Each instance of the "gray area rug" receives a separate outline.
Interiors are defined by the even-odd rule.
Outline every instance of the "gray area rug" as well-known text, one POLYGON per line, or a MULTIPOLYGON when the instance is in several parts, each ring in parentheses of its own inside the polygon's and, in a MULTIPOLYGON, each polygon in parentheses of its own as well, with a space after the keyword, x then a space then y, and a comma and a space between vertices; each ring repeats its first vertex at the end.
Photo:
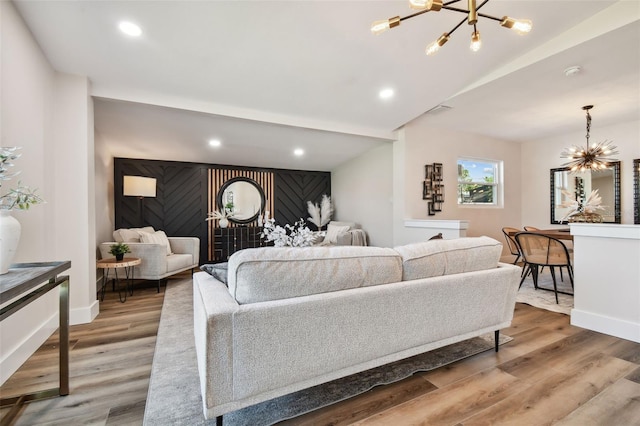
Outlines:
MULTIPOLYGON (((572 295, 558 294, 559 303, 556 305, 555 295, 553 291, 548 291, 540 289, 535 290, 532 277, 526 278, 518 292, 516 302, 528 304, 532 306, 551 311, 570 315, 574 300, 572 295)), ((549 269, 545 268, 538 278, 538 286, 553 290, 553 282, 549 269)), ((564 269, 564 282, 560 278, 560 274, 556 270, 556 277, 558 290, 571 293, 573 292, 568 275, 564 269)))
MULTIPOLYGON (((191 278, 171 282, 166 291, 158 333, 144 418, 144 425, 152 426, 165 425, 185 425, 194 426, 215 424, 215 420, 206 420, 203 415, 195 353, 193 330, 192 283, 191 278)), ((410 376, 417 371, 428 371, 493 348, 493 334, 471 339, 410 358, 267 401, 224 415, 224 426, 250 426, 270 425, 361 394, 377 385, 392 383, 410 376)), ((500 344, 510 341, 510 337, 501 335, 500 344)))

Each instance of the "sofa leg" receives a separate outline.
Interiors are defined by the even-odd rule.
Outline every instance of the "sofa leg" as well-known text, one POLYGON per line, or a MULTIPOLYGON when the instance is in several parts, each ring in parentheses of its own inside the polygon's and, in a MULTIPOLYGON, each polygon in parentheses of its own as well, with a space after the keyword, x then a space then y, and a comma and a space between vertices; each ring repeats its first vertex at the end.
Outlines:
POLYGON ((221 415, 216 417, 216 426, 223 426, 223 416, 221 415))
POLYGON ((495 348, 495 352, 498 352, 499 350, 499 335, 500 331, 499 330, 495 330, 494 332, 495 348))
POLYGON ((160 293, 161 280, 159 278, 157 281, 157 293, 160 293))

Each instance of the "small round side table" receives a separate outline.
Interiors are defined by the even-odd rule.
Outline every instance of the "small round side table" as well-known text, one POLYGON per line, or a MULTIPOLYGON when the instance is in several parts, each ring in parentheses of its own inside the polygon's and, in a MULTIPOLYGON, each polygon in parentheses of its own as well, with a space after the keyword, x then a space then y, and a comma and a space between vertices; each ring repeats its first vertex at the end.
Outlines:
MULTIPOLYGON (((105 289, 108 280, 109 270, 114 269, 115 278, 113 286, 115 287, 115 281, 118 282, 119 301, 123 303, 127 300, 127 291, 133 296, 134 267, 141 264, 141 259, 133 257, 126 258, 126 257, 122 260, 117 260, 114 258, 102 259, 97 262, 96 266, 103 269, 103 273, 101 295, 101 301, 104 301, 105 289), (126 277, 124 292, 121 291, 117 269, 119 268, 124 268, 126 277)), ((112 287, 112 291, 116 289, 112 287)))

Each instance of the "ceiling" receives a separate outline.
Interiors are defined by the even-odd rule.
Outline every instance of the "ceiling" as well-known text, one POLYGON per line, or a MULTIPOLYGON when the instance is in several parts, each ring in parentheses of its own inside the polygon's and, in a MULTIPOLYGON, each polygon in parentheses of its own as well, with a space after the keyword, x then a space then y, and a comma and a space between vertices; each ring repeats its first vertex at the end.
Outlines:
POLYGON ((453 108, 428 115, 431 124, 515 141, 530 140, 584 127, 583 104, 594 104, 594 126, 640 117, 640 3, 636 0, 608 1, 563 0, 549 1, 492 0, 482 8, 483 14, 532 19, 533 32, 522 37, 483 17, 478 24, 484 47, 475 54, 468 49, 470 30, 465 23, 435 57, 424 56, 424 47, 465 17, 450 11, 432 12, 402 22, 401 26, 376 37, 369 32, 371 21, 413 13, 405 1, 354 0, 350 1, 97 1, 13 0, 55 70, 89 77, 95 99, 95 134, 118 156, 313 170, 330 170, 345 161, 395 138, 395 130, 442 103, 453 108), (143 30, 142 36, 134 39, 121 34, 116 25, 123 20, 135 21, 143 30), (396 96, 385 101, 378 98, 379 89, 393 87, 396 96), (581 66, 583 71, 568 79, 562 71, 573 64, 581 66), (220 139, 223 145, 215 150, 207 145, 210 138, 220 139), (302 158, 291 155, 294 147, 306 150, 302 158))

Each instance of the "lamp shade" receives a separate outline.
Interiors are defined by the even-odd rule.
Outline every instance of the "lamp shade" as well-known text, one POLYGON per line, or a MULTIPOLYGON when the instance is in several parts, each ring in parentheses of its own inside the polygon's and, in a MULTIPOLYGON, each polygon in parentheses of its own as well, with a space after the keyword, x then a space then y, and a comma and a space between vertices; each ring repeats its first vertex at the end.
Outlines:
POLYGON ((154 178, 135 176, 123 176, 123 195, 126 196, 149 197, 156 197, 156 179, 154 178))

